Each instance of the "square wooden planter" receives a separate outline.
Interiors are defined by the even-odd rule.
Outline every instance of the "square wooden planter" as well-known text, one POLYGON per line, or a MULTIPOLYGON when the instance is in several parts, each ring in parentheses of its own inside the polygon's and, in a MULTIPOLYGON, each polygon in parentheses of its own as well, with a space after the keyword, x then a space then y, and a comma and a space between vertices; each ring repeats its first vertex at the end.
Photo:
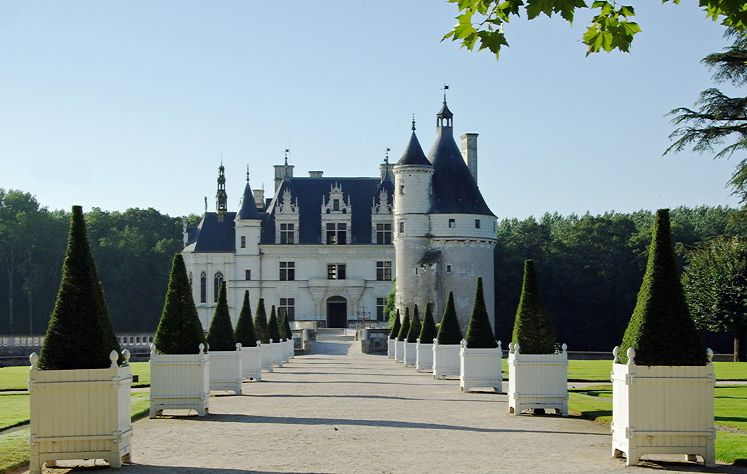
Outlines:
POLYGON ((257 346, 253 347, 241 347, 242 367, 242 379, 251 379, 257 382, 261 381, 261 372, 262 368, 261 363, 261 356, 259 342, 257 342, 257 346))
POLYGON ((501 365, 502 355, 502 350, 500 340, 497 348, 470 348, 466 347, 466 341, 462 340, 460 351, 460 387, 462 391, 467 392, 474 388, 492 388, 498 393, 502 393, 502 369, 501 365))
POLYGON ((416 343, 412 343, 405 341, 404 344, 404 351, 403 362, 405 367, 414 366, 416 365, 417 358, 416 347, 416 343))
POLYGON ((241 344, 237 342, 235 351, 212 351, 209 353, 210 359, 210 390, 232 391, 237 395, 242 395, 242 380, 243 376, 242 369, 242 359, 241 344))
POLYGON ((294 358, 295 356, 295 345, 294 338, 289 338, 285 340, 286 354, 286 362, 289 362, 289 360, 294 358))
POLYGON ((433 343, 422 343, 419 338, 416 347, 416 368, 417 372, 433 372, 433 343))
POLYGON ((390 339, 392 338, 388 339, 387 340, 387 354, 388 358, 392 359, 395 358, 395 349, 396 339, 390 339))
POLYGON ((272 363, 274 367, 282 368, 284 359, 284 346, 283 342, 273 342, 272 339, 270 345, 272 349, 272 363))
POLYGON ((200 417, 208 413, 209 405, 210 375, 210 356, 204 352, 204 344, 199 344, 199 354, 156 354, 155 345, 151 345, 150 361, 151 375, 150 408, 150 418, 154 418, 165 409, 188 409, 195 410, 200 417))
POLYGON ((399 363, 405 362, 404 361, 404 341, 395 340, 395 361, 399 363))
POLYGON ((518 415, 524 410, 537 409, 554 409, 563 416, 568 416, 567 366, 568 368, 567 347, 564 343, 562 347, 562 352, 554 354, 521 354, 519 344, 510 344, 508 357, 509 383, 508 395, 509 403, 509 412, 518 415))
POLYGON ((438 379, 450 376, 460 376, 460 344, 439 344, 436 338, 434 339, 433 346, 433 378, 438 379))
MULTIPOLYGON (((131 414, 131 387, 132 379, 129 365, 117 366, 118 354, 113 350, 110 356, 113 365, 105 369, 37 370, 38 356, 35 352, 30 357, 31 365, 28 384, 30 396, 30 472, 34 474, 40 473, 45 462, 53 465, 57 460, 80 459, 104 459, 114 468, 120 468, 123 460, 130 463, 132 433, 131 414)), ((129 361, 129 353, 126 349, 123 353, 125 361, 129 361)))
POLYGON ((708 363, 704 366, 643 366, 635 364, 635 352, 631 347, 628 351, 628 364, 618 364, 618 347, 613 352, 615 359, 612 370, 613 396, 612 452, 615 457, 626 457, 626 465, 636 465, 643 454, 684 454, 686 460, 695 461, 698 454, 702 457, 706 466, 715 466, 715 453, 714 398, 715 376, 712 362, 712 350, 708 350, 708 363))
POLYGON ((273 354, 274 354, 272 345, 270 343, 264 344, 258 341, 258 346, 260 347, 261 363, 261 367, 263 371, 273 372, 273 354))

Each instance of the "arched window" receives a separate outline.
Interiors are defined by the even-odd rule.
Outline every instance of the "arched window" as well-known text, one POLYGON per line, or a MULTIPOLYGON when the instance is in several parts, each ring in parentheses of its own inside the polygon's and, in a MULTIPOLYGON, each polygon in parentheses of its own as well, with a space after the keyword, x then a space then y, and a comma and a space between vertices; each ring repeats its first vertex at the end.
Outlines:
POLYGON ((207 277, 205 272, 204 271, 201 273, 200 282, 200 302, 202 303, 206 303, 207 299, 207 277))
POLYGON ((223 281, 223 276, 221 272, 216 272, 215 276, 214 277, 214 302, 217 302, 219 294, 220 286, 223 281))

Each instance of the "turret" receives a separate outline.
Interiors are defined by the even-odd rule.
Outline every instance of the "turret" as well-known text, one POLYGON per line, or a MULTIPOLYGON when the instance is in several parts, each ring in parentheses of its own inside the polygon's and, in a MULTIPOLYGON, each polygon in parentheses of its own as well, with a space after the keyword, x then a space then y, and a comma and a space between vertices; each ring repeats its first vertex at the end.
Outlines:
POLYGON ((224 216, 227 211, 227 195, 225 187, 226 180, 224 172, 225 168, 221 162, 219 169, 219 175, 217 180, 216 207, 216 211, 218 215, 218 219, 222 221, 224 216))

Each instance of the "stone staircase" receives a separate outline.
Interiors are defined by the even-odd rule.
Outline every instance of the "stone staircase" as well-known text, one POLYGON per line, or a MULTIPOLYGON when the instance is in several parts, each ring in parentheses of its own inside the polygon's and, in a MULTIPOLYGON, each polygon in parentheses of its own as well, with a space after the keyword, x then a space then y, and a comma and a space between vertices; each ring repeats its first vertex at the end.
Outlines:
POLYGON ((355 329, 333 328, 318 328, 316 331, 316 341, 354 341, 355 337, 355 329))

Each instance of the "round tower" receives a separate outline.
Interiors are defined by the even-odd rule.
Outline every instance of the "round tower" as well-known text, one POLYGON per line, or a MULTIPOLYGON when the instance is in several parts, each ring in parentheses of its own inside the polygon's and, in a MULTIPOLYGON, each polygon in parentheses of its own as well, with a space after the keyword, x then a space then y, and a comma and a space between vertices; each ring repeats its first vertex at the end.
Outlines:
POLYGON ((234 291, 233 299, 237 306, 231 313, 234 325, 238 317, 245 290, 249 290, 251 295, 255 300, 260 295, 252 289, 258 287, 258 281, 260 277, 260 253, 259 248, 261 233, 261 217, 255 204, 254 195, 249 182, 249 172, 247 166, 246 186, 239 205, 239 209, 234 220, 235 226, 235 273, 234 281, 230 283, 229 291, 234 291))

